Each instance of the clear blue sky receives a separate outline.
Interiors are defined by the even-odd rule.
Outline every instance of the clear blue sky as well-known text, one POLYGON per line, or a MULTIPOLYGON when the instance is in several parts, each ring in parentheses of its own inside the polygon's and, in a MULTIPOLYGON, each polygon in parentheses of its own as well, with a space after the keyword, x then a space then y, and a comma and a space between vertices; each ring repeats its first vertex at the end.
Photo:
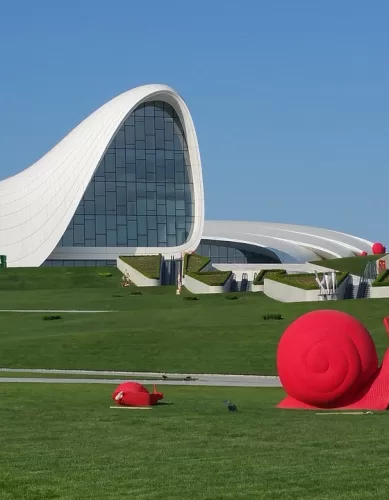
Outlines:
POLYGON ((258 220, 316 225, 351 233, 389 244, 389 234, 387 226, 389 173, 389 36, 388 32, 389 4, 388 0, 321 0, 242 0, 150 1, 140 0, 16 0, 2 4, 0 18, 0 179, 15 174, 37 160, 88 114, 114 96, 137 85, 148 83, 165 83, 174 87, 186 100, 194 118, 201 149, 208 219, 258 220))

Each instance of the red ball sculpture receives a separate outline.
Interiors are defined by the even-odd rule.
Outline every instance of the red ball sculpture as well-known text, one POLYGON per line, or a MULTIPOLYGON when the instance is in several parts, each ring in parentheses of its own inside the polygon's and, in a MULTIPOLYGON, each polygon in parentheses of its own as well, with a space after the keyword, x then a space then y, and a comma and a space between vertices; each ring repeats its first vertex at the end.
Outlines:
MULTIPOLYGON (((279 408, 300 409, 357 409, 386 410, 389 405, 389 350, 386 354, 380 368, 374 343, 369 333, 362 323, 348 314, 333 310, 318 310, 306 314, 297 319, 286 329, 279 343, 277 354, 277 366, 280 380, 288 396, 278 406, 279 408)), ((389 334, 389 318, 385 318, 384 322, 389 334)))
POLYGON ((375 243, 374 243, 372 247, 372 251, 374 255, 377 255, 386 253, 386 247, 381 243, 377 243, 379 242, 375 243))
POLYGON ((157 392, 155 385, 152 393, 149 393, 148 389, 141 384, 136 382, 126 382, 121 384, 117 387, 112 395, 113 400, 120 406, 136 406, 138 407, 155 405, 160 400, 164 397, 163 393, 157 392))

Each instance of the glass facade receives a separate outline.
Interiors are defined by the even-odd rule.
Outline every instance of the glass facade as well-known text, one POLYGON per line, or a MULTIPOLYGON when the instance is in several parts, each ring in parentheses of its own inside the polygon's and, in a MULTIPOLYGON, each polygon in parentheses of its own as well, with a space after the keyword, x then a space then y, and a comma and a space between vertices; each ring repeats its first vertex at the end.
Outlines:
POLYGON ((116 266, 117 264, 116 260, 69 260, 53 259, 49 259, 44 262, 41 267, 105 267, 116 266))
POLYGON ((218 264, 230 263, 234 264, 257 263, 280 263, 280 259, 272 252, 267 249, 263 249, 263 252, 256 247, 248 245, 229 242, 219 242, 212 240, 202 240, 195 252, 206 257, 210 257, 213 263, 218 264))
POLYGON ((112 141, 84 195, 71 222, 59 243, 59 247, 170 247, 182 245, 189 238, 194 222, 193 186, 186 138, 180 121, 172 106, 159 100, 140 105, 125 121, 112 141))

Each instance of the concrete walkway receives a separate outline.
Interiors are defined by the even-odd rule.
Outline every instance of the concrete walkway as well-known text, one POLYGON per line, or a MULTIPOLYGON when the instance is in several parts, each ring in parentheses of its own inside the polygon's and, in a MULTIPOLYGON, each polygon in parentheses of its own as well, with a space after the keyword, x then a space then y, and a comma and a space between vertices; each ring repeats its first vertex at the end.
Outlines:
POLYGON ((0 377, 0 383, 18 383, 56 383, 101 384, 118 384, 124 381, 131 380, 139 382, 145 385, 169 385, 192 386, 217 386, 240 387, 282 387, 278 377, 272 376, 231 375, 213 374, 180 374, 144 372, 123 372, 101 371, 65 370, 27 369, 14 369, 0 368, 0 372, 12 374, 13 373, 28 373, 32 375, 31 377, 0 377), (80 378, 42 377, 33 377, 34 373, 37 374, 76 375, 80 375, 80 378), (82 375, 92 375, 103 377, 104 375, 117 376, 118 378, 107 379, 101 378, 82 378, 82 375), (178 380, 189 376, 194 380, 178 380), (168 378, 159 380, 164 375, 168 378), (153 380, 153 377, 158 378, 158 380, 153 380))

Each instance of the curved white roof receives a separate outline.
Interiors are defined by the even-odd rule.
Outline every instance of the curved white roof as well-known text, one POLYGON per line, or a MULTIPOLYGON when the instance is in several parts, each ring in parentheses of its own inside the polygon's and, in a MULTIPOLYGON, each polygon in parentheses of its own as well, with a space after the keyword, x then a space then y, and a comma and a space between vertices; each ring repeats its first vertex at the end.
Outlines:
MULTIPOLYGON (((82 122, 41 159, 24 171, 0 182, 0 253, 7 255, 9 266, 26 267, 39 266, 46 260, 58 244, 73 216, 94 173, 114 136, 128 115, 141 103, 152 100, 161 100, 171 104, 179 116, 186 135, 194 188, 195 222, 189 241, 180 247, 168 248, 170 254, 196 249, 202 235, 204 215, 204 205, 203 186, 200 155, 195 129, 190 113, 183 99, 172 88, 162 85, 146 85, 128 91, 116 97, 101 107, 82 122)), ((123 252, 123 248, 119 249, 108 248, 105 256, 100 254, 99 258, 110 258, 114 255, 123 252)), ((136 248, 138 253, 147 254, 159 253, 161 248, 136 248)))
POLYGON ((296 262, 305 262, 322 258, 350 257, 365 251, 371 254, 372 242, 343 233, 331 230, 313 227, 288 224, 260 222, 220 221, 205 221, 203 239, 239 242, 267 248, 275 253, 280 258, 281 262, 289 263, 296 262))

